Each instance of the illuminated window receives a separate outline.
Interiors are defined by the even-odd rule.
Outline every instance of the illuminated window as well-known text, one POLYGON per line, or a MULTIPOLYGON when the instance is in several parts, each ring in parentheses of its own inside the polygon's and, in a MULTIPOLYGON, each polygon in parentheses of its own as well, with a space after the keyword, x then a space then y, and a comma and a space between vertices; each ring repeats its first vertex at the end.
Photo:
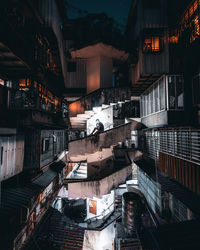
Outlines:
POLYGON ((19 82, 19 86, 21 87, 25 87, 30 86, 30 79, 20 79, 19 82))
POLYGON ((185 16, 185 22, 187 22, 189 17, 188 12, 189 11, 186 11, 185 16))
POLYGON ((200 34, 200 30, 199 19, 197 15, 194 19, 194 31, 197 36, 199 36, 200 34))
POLYGON ((193 5, 192 5, 189 10, 190 16, 194 15, 193 14, 193 5))
POLYGON ((143 49, 143 52, 159 52, 161 49, 160 38, 158 37, 152 37, 148 38, 145 38, 143 49))
POLYGON ((197 10, 198 6, 198 1, 196 0, 194 3, 194 12, 197 10))
POLYGON ((170 43, 174 44, 178 43, 178 36, 176 35, 174 35, 169 38, 170 43))

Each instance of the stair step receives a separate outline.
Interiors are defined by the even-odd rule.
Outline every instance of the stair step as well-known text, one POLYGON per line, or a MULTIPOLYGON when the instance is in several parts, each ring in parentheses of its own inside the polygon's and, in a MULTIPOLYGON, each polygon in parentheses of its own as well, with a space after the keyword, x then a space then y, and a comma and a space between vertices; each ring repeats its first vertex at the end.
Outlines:
POLYGON ((75 171, 74 176, 78 176, 76 175, 83 177, 87 177, 87 173, 83 173, 78 171, 75 171))
POLYGON ((78 171, 86 171, 87 170, 87 166, 80 166, 78 169, 78 171))
POLYGON ((87 118, 83 117, 71 117, 70 119, 71 123, 72 121, 75 122, 80 122, 78 121, 83 122, 87 121, 87 118))
POLYGON ((78 114, 77 116, 79 119, 79 117, 84 119, 88 119, 93 115, 89 114, 78 114))
POLYGON ((94 113, 95 112, 91 110, 87 110, 86 109, 85 114, 89 114, 88 115, 90 114, 93 115, 94 113))
POLYGON ((81 165, 81 167, 84 166, 88 167, 87 166, 87 162, 82 162, 81 165))
POLYGON ((82 174, 83 174, 87 173, 87 169, 81 170, 79 169, 75 171, 75 173, 82 174))
POLYGON ((93 107, 93 111, 96 113, 100 112, 102 109, 102 107, 93 107))
POLYGON ((110 107, 110 105, 104 104, 102 104, 102 108, 106 108, 110 107))

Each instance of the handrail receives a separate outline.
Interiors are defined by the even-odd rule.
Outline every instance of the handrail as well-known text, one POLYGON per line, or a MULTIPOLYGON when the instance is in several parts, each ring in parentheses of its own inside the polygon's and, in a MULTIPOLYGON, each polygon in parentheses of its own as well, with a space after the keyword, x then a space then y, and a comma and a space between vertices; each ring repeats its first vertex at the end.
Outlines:
MULTIPOLYGON (((101 214, 98 215, 93 217, 86 220, 85 222, 87 222, 91 220, 91 222, 94 218, 94 220, 101 216, 105 216, 102 214, 106 212, 104 211, 110 210, 110 207, 115 204, 114 201, 113 203, 109 205, 109 207, 103 210, 101 214)), ((114 211, 114 210, 113 209, 113 211, 114 211)))
POLYGON ((101 93, 102 92, 105 90, 109 90, 120 89, 120 90, 122 89, 126 89, 131 91, 132 89, 132 87, 124 86, 126 87, 110 87, 100 88, 96 90, 94 90, 94 91, 79 98, 72 102, 69 103, 71 104, 77 102, 84 99, 85 98, 87 98, 99 92, 101 93))
POLYGON ((98 134, 90 135, 83 137, 82 137, 78 139, 71 140, 69 143, 76 141, 78 141, 83 139, 92 138, 92 137, 95 138, 95 137, 104 133, 106 133, 113 130, 117 129, 117 128, 125 126, 131 123, 131 121, 128 122, 123 124, 121 124, 112 128, 99 133, 98 134))

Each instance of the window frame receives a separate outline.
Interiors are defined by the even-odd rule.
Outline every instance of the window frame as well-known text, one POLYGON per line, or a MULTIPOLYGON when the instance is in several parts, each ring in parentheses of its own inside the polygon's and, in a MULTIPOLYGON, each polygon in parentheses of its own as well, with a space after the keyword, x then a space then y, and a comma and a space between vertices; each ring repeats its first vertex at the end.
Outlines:
POLYGON ((161 35, 145 35, 143 41, 142 52, 145 54, 158 54, 162 52, 164 47, 163 39, 162 39, 161 35), (153 51, 153 47, 152 45, 154 40, 154 48, 155 46, 155 39, 158 38, 159 45, 159 49, 157 50, 154 49, 153 51), (145 42, 147 39, 151 40, 151 47, 150 49, 146 48, 145 47, 145 42))

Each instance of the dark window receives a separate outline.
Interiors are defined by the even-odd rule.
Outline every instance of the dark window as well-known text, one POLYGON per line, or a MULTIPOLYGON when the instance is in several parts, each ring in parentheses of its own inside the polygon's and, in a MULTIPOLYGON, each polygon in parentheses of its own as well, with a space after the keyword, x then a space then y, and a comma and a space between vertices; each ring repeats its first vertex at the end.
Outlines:
POLYGON ((68 72, 76 72, 76 62, 68 62, 67 68, 68 72))
POLYGON ((1 162, 1 166, 3 163, 3 147, 1 147, 1 161, 0 159, 1 162))
POLYGON ((200 94, 199 96, 200 90, 200 77, 199 75, 193 78, 193 104, 195 105, 199 105, 200 103, 200 94))
POLYGON ((44 138, 43 141, 43 153, 46 153, 48 151, 49 147, 49 138, 44 138))
POLYGON ((171 109, 175 109, 175 76, 169 76, 168 79, 168 85, 169 101, 169 108, 171 109))

